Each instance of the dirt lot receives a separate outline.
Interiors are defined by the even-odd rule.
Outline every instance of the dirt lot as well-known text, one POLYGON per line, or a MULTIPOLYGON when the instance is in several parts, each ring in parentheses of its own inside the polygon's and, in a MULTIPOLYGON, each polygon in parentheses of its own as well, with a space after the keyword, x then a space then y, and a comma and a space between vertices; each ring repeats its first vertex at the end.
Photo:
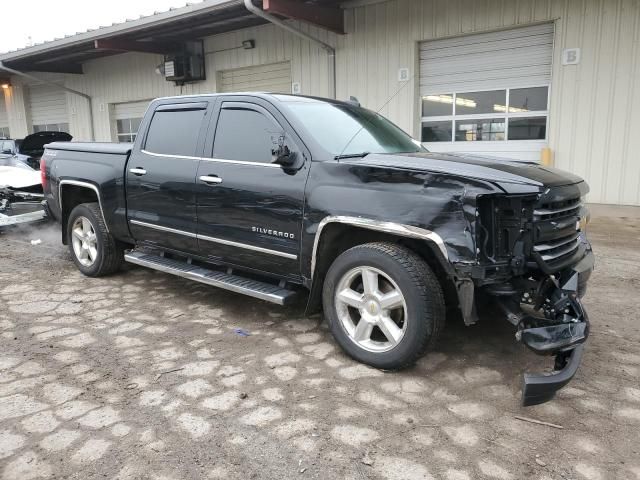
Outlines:
POLYGON ((136 267, 106 279, 88 279, 77 272, 53 227, 33 232, 13 231, 0 237, 0 474, 4 479, 58 478, 177 479, 450 479, 640 479, 640 335, 638 331, 640 292, 640 221, 596 218, 589 229, 597 253, 597 266, 586 302, 594 328, 578 377, 547 405, 524 409, 519 406, 520 373, 548 364, 516 344, 507 322, 487 320, 475 327, 450 324, 439 347, 408 372, 387 373, 362 366, 342 355, 319 318, 304 319, 299 308, 286 309, 136 267), (517 414, 564 426, 560 429, 520 421, 517 414), (42 238, 41 244, 33 247, 28 240, 42 238))

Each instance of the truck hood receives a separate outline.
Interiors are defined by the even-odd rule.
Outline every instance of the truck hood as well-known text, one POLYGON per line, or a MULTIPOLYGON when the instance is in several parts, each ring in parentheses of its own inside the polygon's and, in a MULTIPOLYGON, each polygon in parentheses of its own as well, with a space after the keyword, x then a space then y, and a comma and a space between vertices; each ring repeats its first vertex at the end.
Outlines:
POLYGON ((417 153, 387 154, 370 154, 360 159, 350 159, 340 163, 352 163, 361 166, 368 166, 398 168, 431 172, 444 173, 501 183, 511 183, 529 185, 537 187, 549 187, 575 184, 584 181, 579 177, 567 172, 533 163, 470 155, 419 152, 417 153))
POLYGON ((54 131, 43 131, 28 135, 23 140, 19 148, 19 153, 26 156, 33 157, 40 157, 44 149, 44 145, 54 142, 69 141, 73 138, 69 133, 54 131))

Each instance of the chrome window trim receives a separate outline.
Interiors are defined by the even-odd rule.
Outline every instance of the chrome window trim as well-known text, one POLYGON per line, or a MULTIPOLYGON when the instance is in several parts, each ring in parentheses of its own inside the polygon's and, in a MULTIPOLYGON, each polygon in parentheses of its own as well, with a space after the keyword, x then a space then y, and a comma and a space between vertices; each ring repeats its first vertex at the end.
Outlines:
POLYGON ((192 160, 201 160, 201 157, 193 156, 175 155, 156 153, 148 151, 144 149, 141 149, 141 153, 143 153, 152 156, 164 158, 174 158, 192 160))
POLYGON ((109 227, 106 221, 102 204, 100 192, 97 186, 93 184, 86 182, 74 180, 66 179, 60 181, 58 187, 58 201, 61 215, 63 210, 62 193, 62 186, 67 184, 72 185, 79 186, 84 188, 88 188, 92 190, 96 193, 100 210, 105 228, 109 234, 109 227))
POLYGON ((282 168, 279 164, 275 164, 258 162, 224 159, 204 157, 191 156, 173 155, 156 153, 152 152, 142 149, 141 152, 148 155, 157 157, 166 158, 172 158, 192 160, 205 161, 223 163, 242 165, 246 165, 263 167, 276 168, 282 168))
POLYGON ((313 278, 317 260, 317 251, 322 232, 325 226, 331 223, 339 223, 351 225, 358 227, 402 236, 404 237, 415 238, 434 242, 441 252, 445 259, 449 259, 445 244, 441 237, 436 233, 429 230, 413 226, 360 217, 340 216, 326 216, 319 224, 315 235, 311 263, 311 278, 313 278))
POLYGON ((197 239, 245 249, 278 256, 294 260, 298 259, 297 255, 246 244, 222 239, 180 230, 132 219, 130 223, 170 233, 173 233, 197 239))
POLYGON ((270 163, 256 162, 236 160, 223 159, 202 157, 200 160, 213 162, 234 164, 241 165, 247 165, 264 167, 273 168, 282 168, 281 165, 277 164, 270 163))

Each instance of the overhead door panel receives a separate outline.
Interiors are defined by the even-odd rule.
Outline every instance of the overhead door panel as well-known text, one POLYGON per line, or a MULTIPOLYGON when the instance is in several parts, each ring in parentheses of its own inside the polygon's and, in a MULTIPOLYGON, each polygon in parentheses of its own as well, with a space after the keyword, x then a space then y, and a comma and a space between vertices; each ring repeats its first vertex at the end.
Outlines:
POLYGON ((116 120, 136 118, 142 118, 149 104, 150 100, 143 100, 145 101, 123 103, 119 103, 114 105, 114 116, 116 120))
POLYGON ((553 24, 544 24, 534 26, 421 43, 420 49, 420 90, 422 95, 437 94, 455 91, 489 90, 495 88, 520 87, 550 83, 551 75, 553 40, 553 24))
POLYGON ((291 69, 289 61, 271 64, 254 66, 243 68, 224 71, 220 72, 220 79, 219 92, 260 91, 283 93, 291 93, 291 69))
POLYGON ((541 150, 547 146, 548 102, 551 80, 554 28, 553 23, 548 23, 505 30, 423 42, 420 46, 421 140, 431 151, 452 152, 463 152, 531 161, 540 160, 541 150))
POLYGON ((113 105, 113 120, 115 120, 116 134, 114 141, 123 142, 131 142, 135 141, 140 124, 149 104, 148 100, 134 102, 120 103, 113 105))
POLYGON ((32 125, 69 124, 67 108, 66 93, 62 90, 54 86, 46 85, 36 85, 29 88, 29 99, 31 119, 32 125))

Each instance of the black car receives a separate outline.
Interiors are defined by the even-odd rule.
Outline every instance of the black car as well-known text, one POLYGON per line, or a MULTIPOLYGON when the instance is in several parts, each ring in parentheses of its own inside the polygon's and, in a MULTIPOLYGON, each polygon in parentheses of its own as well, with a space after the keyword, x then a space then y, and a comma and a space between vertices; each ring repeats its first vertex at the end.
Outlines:
POLYGON ((523 404, 543 403, 572 378, 578 367, 590 324, 580 300, 595 262, 584 231, 586 183, 580 177, 536 164, 427 152, 420 144, 382 116, 351 103, 301 96, 241 93, 163 98, 151 102, 134 144, 55 143, 47 146, 42 162, 45 195, 52 213, 62 223, 62 242, 68 244, 76 266, 87 276, 100 276, 115 272, 126 261, 284 305, 306 293, 310 312, 322 307, 336 341, 354 358, 381 369, 405 368, 434 346, 444 326, 447 310, 457 310, 466 324, 479 322, 478 307, 489 302, 500 307, 519 340, 537 353, 556 356, 554 373, 524 376, 523 404))

